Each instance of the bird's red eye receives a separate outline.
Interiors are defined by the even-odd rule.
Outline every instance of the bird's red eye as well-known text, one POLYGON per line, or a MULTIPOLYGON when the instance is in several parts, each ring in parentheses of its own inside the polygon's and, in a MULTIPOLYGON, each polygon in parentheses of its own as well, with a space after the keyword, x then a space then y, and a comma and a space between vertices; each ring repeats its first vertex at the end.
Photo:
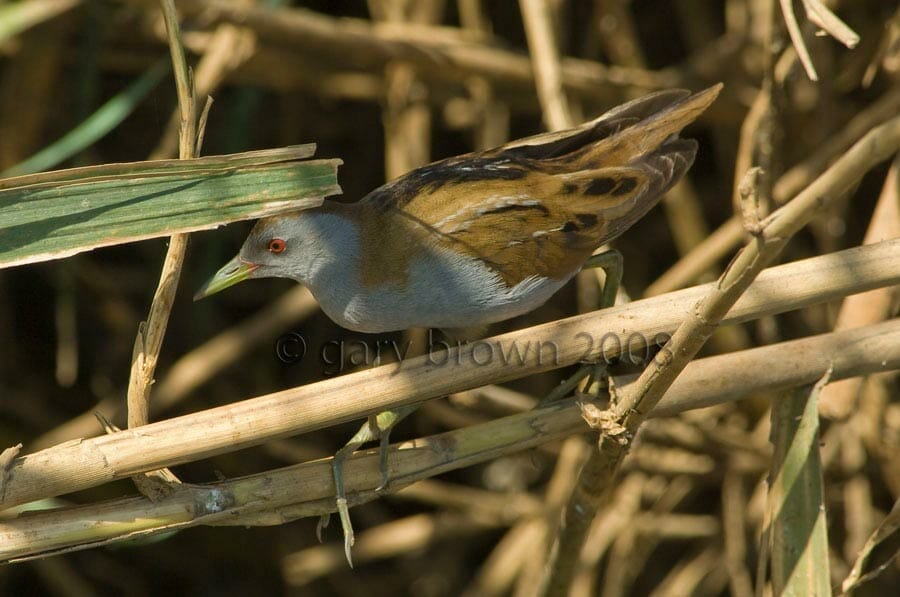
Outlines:
POLYGON ((286 248, 286 241, 278 238, 274 238, 269 241, 268 246, 268 251, 277 254, 282 253, 286 248))

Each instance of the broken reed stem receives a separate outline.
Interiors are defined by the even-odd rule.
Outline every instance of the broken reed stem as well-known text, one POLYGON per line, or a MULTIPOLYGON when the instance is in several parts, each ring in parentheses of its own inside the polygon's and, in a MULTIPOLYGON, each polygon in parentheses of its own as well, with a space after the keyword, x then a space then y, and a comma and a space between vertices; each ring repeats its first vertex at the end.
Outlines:
POLYGON ((806 45, 796 16, 793 7, 793 0, 779 0, 784 20, 791 40, 799 59, 811 81, 818 81, 818 75, 815 68, 806 45))
POLYGON ((195 157, 196 124, 196 108, 192 77, 186 61, 177 15, 174 5, 173 0, 160 0, 167 32, 168 41, 173 64, 180 115, 179 155, 180 159, 187 159, 195 157))
MULTIPOLYGON (((207 97, 218 90, 228 76, 254 56, 256 50, 254 33, 244 28, 228 23, 223 23, 216 27, 200 52, 201 56, 190 80, 192 85, 194 98, 207 97)), ((174 156, 179 149, 182 117, 180 101, 166 124, 160 140, 148 159, 167 159, 174 156)), ((202 144, 201 134, 198 130, 198 146, 202 144)))
MULTIPOLYGON (((45 555, 62 550, 95 546, 187 526, 206 525, 276 525, 301 517, 317 516, 334 510, 331 459, 323 459, 208 485, 187 485, 155 502, 136 496, 71 507, 0 521, 0 560, 45 555)), ((832 362, 835 379, 900 368, 900 319, 866 327, 830 333, 693 361, 679 378, 652 416, 670 416, 688 410, 721 404, 761 392, 770 392, 813 383, 832 362)), ((392 446, 389 454, 392 477, 390 493, 424 478, 506 455, 587 430, 579 403, 566 400, 492 421, 392 446)), ((381 483, 377 449, 354 453, 346 463, 348 489, 355 505, 384 495, 375 489, 381 483)))
POLYGON ((600 430, 599 450, 592 452, 584 470, 592 474, 583 474, 566 511, 564 524, 567 530, 553 550, 557 554, 542 591, 543 595, 566 595, 570 587, 581 546, 594 516, 608 495, 619 468, 639 427, 682 371, 714 332, 732 307, 755 279, 780 253, 791 237, 809 222, 814 215, 850 189, 871 168, 892 156, 900 146, 900 115, 870 132, 825 172, 791 201, 770 215, 762 224, 762 229, 738 254, 708 294, 696 304, 668 342, 645 369, 635 384, 617 394, 608 411, 592 423, 600 430))
MULTIPOLYGON (((153 298, 146 322, 141 322, 135 342, 127 396, 129 429, 149 424, 150 390, 178 284, 189 237, 185 234, 177 234, 170 237, 169 245, 160 276, 160 280, 153 298)), ((165 23, 174 70, 181 120, 179 136, 179 159, 190 159, 196 156, 196 129, 195 106, 189 70, 187 66, 176 13, 172 0, 160 0, 165 23)), ((153 495, 156 491, 144 476, 137 476, 133 478, 142 492, 153 495)), ((163 471, 162 477, 171 481, 176 479, 169 471, 163 471)))
MULTIPOLYGON (((860 39, 858 35, 818 0, 802 0, 807 19, 841 43, 851 49, 857 45, 860 39)), ((779 0, 789 35, 801 62, 809 78, 813 81, 818 81, 818 76, 807 47, 799 24, 794 13, 792 0, 779 0)))

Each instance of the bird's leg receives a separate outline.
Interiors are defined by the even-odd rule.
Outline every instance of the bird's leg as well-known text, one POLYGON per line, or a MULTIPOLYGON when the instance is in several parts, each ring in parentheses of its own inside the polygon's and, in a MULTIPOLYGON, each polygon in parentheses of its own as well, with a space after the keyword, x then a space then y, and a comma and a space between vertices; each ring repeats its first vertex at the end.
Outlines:
POLYGON ((593 255, 585 261, 581 269, 596 268, 601 268, 604 272, 606 277, 600 299, 600 308, 607 308, 613 306, 620 286, 623 273, 623 258, 620 252, 614 249, 610 249, 593 255))
POLYGON ((539 401, 539 405, 543 405, 563 398, 571 394, 574 389, 584 380, 587 379, 584 385, 585 390, 589 390, 595 383, 600 383, 607 375, 608 363, 602 362, 593 362, 583 364, 575 373, 553 389, 550 393, 539 401))
MULTIPOLYGON (((623 272, 623 257, 617 250, 611 249, 591 256, 584 264, 582 269, 600 267, 605 273, 605 280, 600 299, 600 309, 613 306, 620 286, 623 272)), ((594 383, 605 377, 608 364, 600 362, 588 362, 582 364, 578 371, 560 384, 549 394, 541 400, 541 404, 558 400, 570 394, 585 377, 589 378, 584 387, 590 388, 594 383)))
MULTIPOLYGON (((339 515, 343 532, 345 553, 348 563, 352 564, 350 549, 355 540, 347 502, 343 479, 343 465, 347 458, 362 445, 370 441, 380 440, 379 453, 379 467, 382 477, 382 482, 375 490, 380 491, 385 489, 389 481, 387 460, 390 434, 392 430, 399 422, 417 409, 420 405, 416 404, 381 412, 370 416, 351 439, 333 456, 332 467, 336 498, 336 509, 339 515)), ((324 514, 320 519, 317 530, 320 541, 322 532, 329 522, 330 514, 324 514)))
MULTIPOLYGON (((605 278, 600 298, 599 308, 603 309, 614 306, 623 275, 623 255, 615 249, 609 249, 591 256, 583 265, 582 269, 593 268, 601 268, 605 274, 605 278)), ((602 380, 612 380, 608 373, 609 363, 602 359, 588 364, 589 370, 588 378, 584 385, 585 391, 589 393, 594 383, 598 384, 596 392, 598 396, 602 386, 602 380)), ((612 383, 607 383, 608 387, 612 390, 612 383)))
POLYGON ((579 384, 582 380, 590 374, 595 364, 590 364, 582 364, 576 372, 557 386, 547 395, 539 401, 539 405, 542 405, 559 400, 569 395, 579 384))

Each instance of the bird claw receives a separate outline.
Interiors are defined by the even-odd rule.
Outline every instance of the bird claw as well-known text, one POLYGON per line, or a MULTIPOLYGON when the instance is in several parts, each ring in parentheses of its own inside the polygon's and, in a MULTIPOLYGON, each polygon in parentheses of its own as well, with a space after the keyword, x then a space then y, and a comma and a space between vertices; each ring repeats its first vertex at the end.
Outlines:
POLYGON ((384 472, 382 476, 382 481, 374 490, 376 493, 380 493, 384 491, 388 488, 389 482, 390 481, 388 475, 384 472))
POLYGON ((324 531, 328 526, 330 522, 330 513, 326 513, 321 515, 317 523, 316 530, 316 536, 319 543, 324 543, 324 531))
POLYGON ((349 514, 348 502, 345 497, 338 497, 336 500, 336 505, 340 520, 344 537, 344 551, 346 559, 351 569, 353 568, 351 549, 355 542, 355 536, 349 514))

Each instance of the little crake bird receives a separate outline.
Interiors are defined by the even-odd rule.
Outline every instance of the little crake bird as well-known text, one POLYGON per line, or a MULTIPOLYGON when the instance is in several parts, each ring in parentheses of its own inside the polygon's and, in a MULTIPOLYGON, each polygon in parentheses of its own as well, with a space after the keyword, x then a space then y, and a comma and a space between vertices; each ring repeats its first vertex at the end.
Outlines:
POLYGON ((239 253, 200 289, 195 298, 202 298, 248 278, 287 277, 307 285, 327 315, 343 327, 362 332, 386 332, 414 327, 457 328, 479 326, 527 313, 545 302, 581 269, 582 265, 600 245, 618 236, 638 220, 680 179, 694 161, 698 142, 678 138, 679 131, 699 117, 719 94, 720 84, 693 95, 681 90, 662 91, 628 102, 577 128, 520 139, 495 149, 446 159, 413 171, 377 189, 354 204, 326 201, 321 207, 258 221, 239 253))
MULTIPOLYGON (((492 150, 446 159, 413 171, 377 189, 353 205, 327 201, 321 207, 258 221, 238 254, 200 289, 195 298, 202 298, 248 278, 287 277, 307 285, 327 315, 343 327, 364 332, 386 332, 414 327, 461 328, 480 326, 529 312, 545 302, 577 273, 600 245, 618 236, 638 220, 683 176, 695 158, 697 142, 678 138, 679 131, 699 117, 718 95, 721 84, 695 94, 679 90, 661 91, 624 104, 577 128, 521 139, 492 150)), ((383 487, 387 482, 387 444, 390 431, 415 405, 374 415, 332 460, 337 509, 341 517, 348 563, 353 537, 342 478, 343 459, 364 442, 380 438, 383 487)))

